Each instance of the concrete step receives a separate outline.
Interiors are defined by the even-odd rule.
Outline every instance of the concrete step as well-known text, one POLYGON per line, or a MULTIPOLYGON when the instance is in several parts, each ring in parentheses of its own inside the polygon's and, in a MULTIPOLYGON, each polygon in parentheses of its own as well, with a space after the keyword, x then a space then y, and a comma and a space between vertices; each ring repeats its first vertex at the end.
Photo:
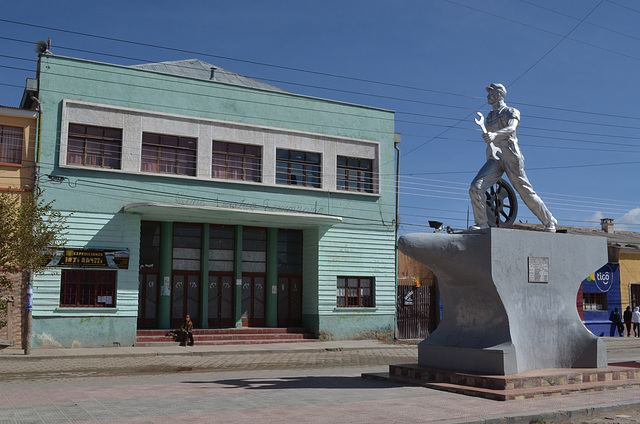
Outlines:
MULTIPOLYGON (((309 333, 309 329, 301 327, 273 328, 255 327, 243 327, 241 328, 225 328, 203 329, 194 329, 192 334, 196 335, 215 334, 215 335, 222 334, 288 334, 309 333)), ((170 331, 178 331, 179 329, 141 329, 136 331, 138 336, 164 336, 170 331)))
POLYGON ((526 399, 582 392, 589 392, 640 387, 640 363, 634 362, 611 364, 607 368, 589 369, 557 369, 528 371, 516 375, 502 376, 477 375, 446 370, 429 369, 416 364, 390 365, 388 373, 362 374, 366 378, 386 379, 466 395, 501 401, 526 399))
MULTIPOLYGON (((199 341, 194 339, 195 344, 200 346, 213 345, 238 345, 257 344, 280 343, 291 343, 314 342, 318 342, 318 339, 298 339, 284 340, 280 339, 266 340, 245 340, 199 341)), ((179 345, 179 342, 173 341, 167 342, 153 342, 149 343, 145 342, 136 342, 135 347, 149 347, 174 346, 179 345)))
MULTIPOLYGON (((225 329, 194 329, 193 334, 195 343, 201 345, 232 344, 251 344, 296 342, 311 341, 317 341, 314 334, 303 328, 229 328, 225 329)), ((171 335, 170 331, 178 333, 176 330, 138 330, 135 346, 143 347, 156 346, 172 346, 179 343, 175 336, 171 335)))

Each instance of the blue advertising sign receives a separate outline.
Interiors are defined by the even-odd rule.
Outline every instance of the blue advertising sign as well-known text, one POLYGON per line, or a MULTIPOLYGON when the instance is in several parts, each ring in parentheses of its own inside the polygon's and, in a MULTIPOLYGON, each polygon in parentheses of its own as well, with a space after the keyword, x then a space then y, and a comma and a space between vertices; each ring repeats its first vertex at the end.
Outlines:
POLYGON ((598 289, 602 292, 608 292, 611 288, 614 280, 614 276, 613 271, 609 265, 606 265, 594 273, 594 277, 595 283, 598 289))

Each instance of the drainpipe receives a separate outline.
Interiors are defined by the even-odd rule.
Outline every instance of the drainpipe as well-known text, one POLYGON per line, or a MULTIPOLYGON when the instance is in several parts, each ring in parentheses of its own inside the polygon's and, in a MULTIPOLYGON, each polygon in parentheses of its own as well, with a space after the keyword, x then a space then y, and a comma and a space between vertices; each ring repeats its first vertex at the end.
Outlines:
POLYGON ((395 204, 396 208, 395 213, 394 254, 395 270, 394 298, 396 299, 396 312, 394 315, 395 338, 398 339, 397 316, 398 273, 398 242, 399 220, 399 179, 400 157, 400 151, 398 145, 400 142, 400 133, 394 133, 394 148, 396 151, 396 171, 395 204))

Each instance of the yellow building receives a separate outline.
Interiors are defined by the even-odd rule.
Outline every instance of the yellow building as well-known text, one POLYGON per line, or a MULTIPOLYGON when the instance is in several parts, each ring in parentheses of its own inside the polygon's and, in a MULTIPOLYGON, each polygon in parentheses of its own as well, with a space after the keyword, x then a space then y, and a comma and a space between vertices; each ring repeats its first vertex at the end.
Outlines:
POLYGON ((633 308, 640 305, 640 249, 637 247, 621 249, 619 252, 620 275, 621 291, 621 300, 622 306, 629 305, 633 308), (628 288, 628 290, 625 294, 623 288, 628 288))
MULTIPOLYGON (((37 129, 37 111, 0 106, 0 192, 13 194, 24 199, 31 194, 34 186, 35 166, 35 153, 37 129)), ((26 291, 22 283, 28 281, 28 275, 18 275, 13 276, 14 289, 12 293, 0 293, 0 296, 8 295, 13 297, 12 313, 9 320, 10 326, 0 329, 0 347, 11 345, 18 348, 23 347, 24 336, 23 332, 26 316, 23 312, 26 291)))
POLYGON ((0 191, 31 194, 33 186, 37 112, 32 110, 27 110, 0 106, 0 191))

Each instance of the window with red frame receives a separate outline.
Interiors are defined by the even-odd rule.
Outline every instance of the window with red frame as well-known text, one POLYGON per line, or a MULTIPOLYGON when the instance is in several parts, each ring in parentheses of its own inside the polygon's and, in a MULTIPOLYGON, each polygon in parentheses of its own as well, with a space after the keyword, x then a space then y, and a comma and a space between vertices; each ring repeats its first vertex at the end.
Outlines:
POLYGON ((337 307, 374 307, 374 278, 370 277, 337 277, 337 307))
POLYGON ((342 156, 338 156, 337 161, 337 175, 336 184, 338 190, 357 191, 359 192, 374 193, 375 191, 373 176, 373 160, 342 156))
POLYGON ((0 125, 0 163, 17 164, 21 164, 22 158, 23 136, 24 138, 23 128, 0 125))
POLYGON ((62 270, 60 307, 116 307, 116 277, 117 271, 105 270, 62 270))
POLYGON ((142 144, 142 158, 141 169, 142 171, 174 174, 192 176, 196 175, 197 138, 148 133, 143 133, 142 144))
POLYGON ((230 179, 257 182, 261 182, 261 173, 262 151, 260 146, 249 145, 217 141, 213 141, 212 154, 212 177, 217 178, 230 179))
POLYGON ((121 169, 122 141, 122 129, 74 124, 69 124, 69 128, 67 152, 67 164, 72 165, 90 166, 95 167, 117 169, 121 169))

